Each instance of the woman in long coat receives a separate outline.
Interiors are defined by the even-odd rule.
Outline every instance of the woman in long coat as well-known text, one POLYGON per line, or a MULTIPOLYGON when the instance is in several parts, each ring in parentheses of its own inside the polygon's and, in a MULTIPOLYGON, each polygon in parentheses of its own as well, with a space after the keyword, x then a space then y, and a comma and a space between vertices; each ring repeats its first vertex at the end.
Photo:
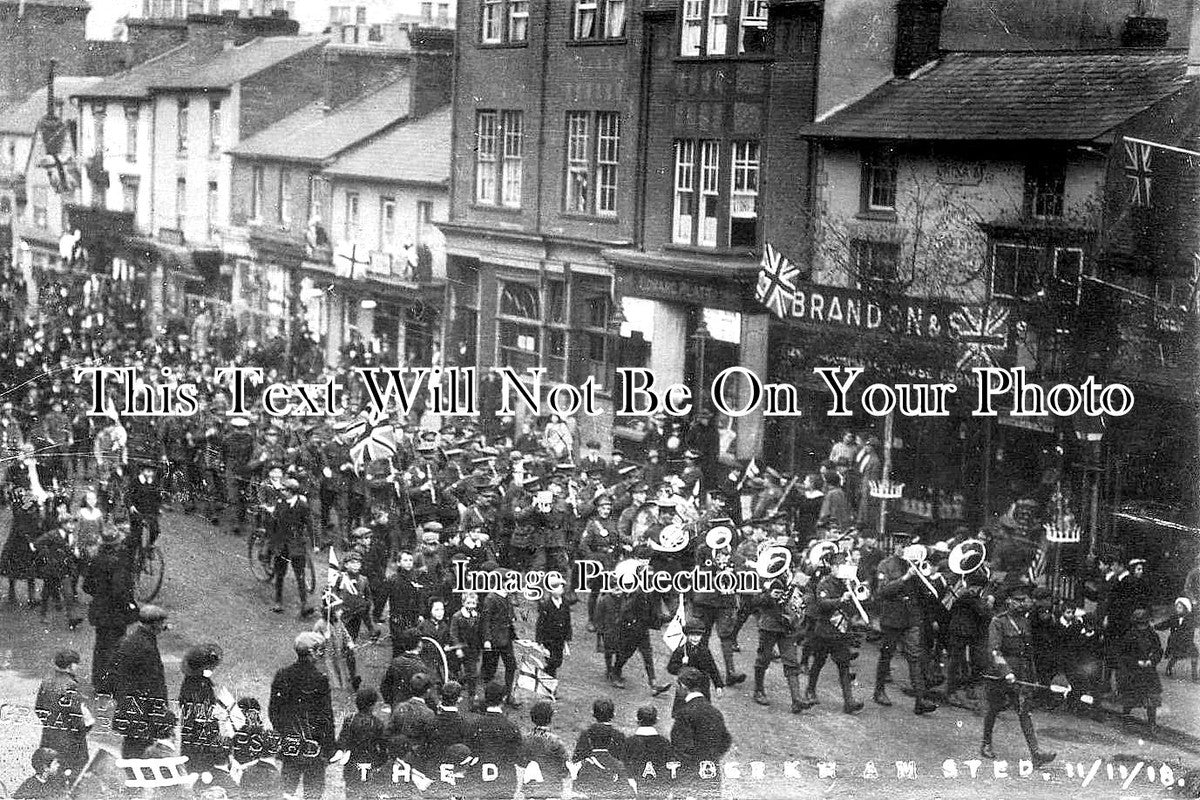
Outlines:
POLYGON ((28 606, 32 608, 37 605, 34 583, 36 572, 34 543, 41 534, 41 510, 39 502, 28 489, 24 466, 10 468, 9 482, 13 487, 11 502, 13 512, 10 533, 0 554, 0 576, 8 577, 8 603, 16 604, 16 583, 20 580, 26 581, 28 606))

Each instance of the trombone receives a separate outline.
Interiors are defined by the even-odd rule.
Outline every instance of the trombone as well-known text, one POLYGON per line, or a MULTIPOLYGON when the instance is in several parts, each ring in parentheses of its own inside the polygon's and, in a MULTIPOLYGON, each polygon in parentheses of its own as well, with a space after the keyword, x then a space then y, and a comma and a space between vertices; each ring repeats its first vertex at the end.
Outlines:
POLYGON ((924 545, 916 544, 906 548, 901 557, 917 570, 917 575, 925 586, 935 598, 940 598, 940 593, 929 580, 929 576, 933 571, 933 566, 927 561, 928 552, 924 545))
POLYGON ((848 589, 851 595, 851 599, 862 620, 865 625, 870 625, 870 620, 862 603, 869 598, 870 594, 870 586, 857 578, 852 578, 846 581, 848 589))

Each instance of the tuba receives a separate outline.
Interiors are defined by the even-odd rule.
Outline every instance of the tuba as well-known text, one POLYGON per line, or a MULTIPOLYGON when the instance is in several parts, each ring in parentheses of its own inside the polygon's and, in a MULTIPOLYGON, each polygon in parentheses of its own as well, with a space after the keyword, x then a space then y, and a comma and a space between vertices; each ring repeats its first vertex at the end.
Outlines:
POLYGON ((982 541, 975 539, 968 539, 956 545, 951 551, 948 557, 948 565, 950 570, 960 576, 959 581, 951 589, 942 600, 944 606, 948 611, 966 587, 966 576, 980 570, 987 571, 986 561, 987 557, 986 545, 982 541))

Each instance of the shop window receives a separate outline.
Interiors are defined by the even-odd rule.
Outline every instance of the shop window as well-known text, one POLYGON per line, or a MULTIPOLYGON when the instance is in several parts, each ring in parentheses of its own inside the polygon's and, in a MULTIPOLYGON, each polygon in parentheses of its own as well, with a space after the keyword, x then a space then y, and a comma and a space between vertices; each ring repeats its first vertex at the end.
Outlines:
POLYGON ((767 23, 768 0, 684 0, 680 36, 680 56, 723 56, 765 52, 767 23))
POLYGON ((896 283, 898 276, 898 265, 900 253, 899 243, 863 240, 855 240, 850 243, 851 265, 860 288, 869 289, 885 288, 896 283))
POLYGON ((1063 212, 1065 189, 1065 165, 1060 162, 1038 162, 1027 165, 1025 171, 1025 196, 1027 213, 1037 218, 1057 218, 1062 216, 1063 212))
POLYGON ((619 158, 620 118, 617 112, 598 112, 575 111, 567 113, 567 170, 564 208, 569 212, 613 217, 616 213, 619 158))
POLYGON ((566 305, 567 295, 566 282, 558 279, 551 279, 546 281, 546 321, 553 324, 566 324, 566 305))
POLYGON ((537 288, 523 283, 507 281, 501 283, 499 310, 497 322, 498 357, 499 365, 511 367, 522 371, 527 368, 540 366, 539 343, 541 319, 541 305, 537 288))
POLYGON ((579 298, 575 305, 575 322, 579 337, 578 352, 578 361, 571 377, 574 382, 580 383, 589 377, 593 378, 598 386, 605 386, 608 382, 610 334, 608 327, 611 316, 611 300, 608 285, 591 284, 575 287, 579 298))
POLYGON ((889 148, 881 148, 864 154, 862 164, 863 182, 862 207, 864 211, 873 211, 896 212, 897 179, 897 163, 895 152, 889 148))

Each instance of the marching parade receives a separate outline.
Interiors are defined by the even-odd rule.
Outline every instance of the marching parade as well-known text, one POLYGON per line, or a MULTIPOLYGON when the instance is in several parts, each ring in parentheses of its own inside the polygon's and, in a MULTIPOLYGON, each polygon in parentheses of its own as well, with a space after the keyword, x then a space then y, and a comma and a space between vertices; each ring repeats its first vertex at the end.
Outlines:
POLYGON ((0 798, 748 800, 817 796, 1200 797, 1200 522, 1200 237, 1200 1, 1036 0, 361 0, 362 6, 276 0, 0 0, 0 426, 0 798))

